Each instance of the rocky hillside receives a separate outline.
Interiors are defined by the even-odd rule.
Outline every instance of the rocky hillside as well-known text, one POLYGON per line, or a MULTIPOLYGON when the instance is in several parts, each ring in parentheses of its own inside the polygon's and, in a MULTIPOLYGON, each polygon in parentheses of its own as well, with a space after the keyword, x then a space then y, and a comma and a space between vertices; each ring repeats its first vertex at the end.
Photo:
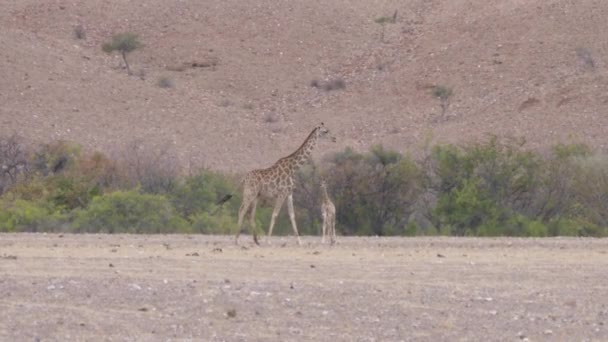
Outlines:
POLYGON ((16 133, 35 143, 65 138, 108 153, 118 153, 134 142, 175 153, 184 165, 205 165, 214 169, 234 171, 266 166, 296 148, 316 123, 323 121, 335 133, 338 143, 322 142, 316 156, 349 146, 361 151, 376 143, 416 154, 429 143, 474 141, 490 135, 524 137, 532 148, 543 148, 558 142, 583 142, 600 149, 608 149, 608 39, 608 2, 597 0, 521 0, 303 1, 172 0, 166 1, 0 0, 0 135, 16 133), (105 54, 100 46, 118 32, 136 32, 144 46, 128 55, 134 75, 128 76, 118 54, 105 54))

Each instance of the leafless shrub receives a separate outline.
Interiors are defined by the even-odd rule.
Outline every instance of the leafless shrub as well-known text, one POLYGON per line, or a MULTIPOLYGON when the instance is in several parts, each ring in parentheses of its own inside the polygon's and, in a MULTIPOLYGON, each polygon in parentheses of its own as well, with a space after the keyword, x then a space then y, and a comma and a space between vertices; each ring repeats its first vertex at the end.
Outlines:
POLYGON ((234 309, 231 309, 227 310, 226 315, 228 318, 232 318, 236 317, 237 313, 236 309, 232 308, 234 309))
POLYGON ((373 20, 378 24, 381 25, 382 28, 380 40, 384 43, 385 42, 384 37, 385 39, 385 28, 387 24, 392 24, 396 23, 397 19, 397 10, 395 10, 392 16, 385 16, 379 17, 373 20))
POLYGON ((79 24, 74 27, 74 37, 77 39, 82 40, 86 39, 86 32, 83 26, 79 24))
POLYGON ((589 49, 585 48, 577 48, 576 51, 578 57, 583 67, 583 68, 592 70, 595 69, 596 65, 591 52, 589 49))
POLYGON ((279 121, 279 115, 273 112, 266 112, 263 117, 263 121, 266 123, 274 123, 279 121))
POLYGON ((345 81, 340 78, 336 78, 338 79, 333 79, 327 82, 323 85, 323 89, 326 91, 339 90, 344 89, 346 86, 345 81))
POLYGON ((534 97, 529 97, 529 98, 522 102, 519 107, 518 110, 520 112, 540 104, 540 100, 534 97))
POLYGON ((442 111, 442 116, 444 116, 448 108, 450 103, 450 99, 453 93, 451 88, 445 86, 439 85, 437 85, 432 87, 432 95, 436 98, 440 100, 440 103, 442 111))
POLYGON ((21 175, 26 173, 28 168, 28 152, 25 145, 20 137, 15 134, 9 136, 0 138, 0 194, 1 194, 12 185, 16 183, 21 175))
POLYGON ((174 83, 173 80, 168 77, 164 76, 163 76, 158 79, 158 83, 157 83, 160 88, 172 88, 174 87, 174 83))
POLYGON ((346 84, 344 80, 340 78, 336 78, 325 82, 322 82, 316 79, 315 79, 311 81, 310 86, 318 89, 322 89, 325 91, 340 90, 345 88, 346 84))
POLYGON ((135 140, 127 146, 120 161, 121 166, 124 171, 128 185, 133 186, 139 186, 142 191, 149 193, 168 193, 175 187, 179 173, 179 164, 176 158, 176 154, 171 151, 168 144, 158 149, 152 149, 145 146, 141 140, 135 140))
POLYGON ((585 215, 600 226, 604 226, 608 225, 608 156, 598 154, 589 157, 579 158, 575 161, 576 165, 576 171, 573 177, 576 191, 577 203, 579 203, 584 207, 585 215))

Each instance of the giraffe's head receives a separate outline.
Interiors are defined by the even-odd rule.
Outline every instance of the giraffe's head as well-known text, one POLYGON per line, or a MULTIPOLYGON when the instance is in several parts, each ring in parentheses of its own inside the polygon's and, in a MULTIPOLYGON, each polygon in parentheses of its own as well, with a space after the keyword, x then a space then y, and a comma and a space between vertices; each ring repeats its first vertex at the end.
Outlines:
POLYGON ((327 190, 327 182, 323 177, 320 182, 320 186, 323 190, 327 190))
POLYGON ((329 129, 328 129, 325 127, 323 122, 321 122, 319 126, 318 125, 316 130, 317 134, 317 137, 320 138, 327 138, 331 140, 332 142, 336 142, 336 138, 330 133, 329 129))

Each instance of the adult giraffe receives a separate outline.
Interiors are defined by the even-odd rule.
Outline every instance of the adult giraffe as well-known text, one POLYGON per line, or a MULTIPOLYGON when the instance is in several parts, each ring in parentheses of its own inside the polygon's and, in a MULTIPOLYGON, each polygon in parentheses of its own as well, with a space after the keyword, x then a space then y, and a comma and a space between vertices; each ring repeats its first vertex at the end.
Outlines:
POLYGON ((275 202, 268 233, 268 237, 270 238, 277 217, 284 202, 287 198, 288 210, 291 223, 294 233, 297 237, 298 245, 302 245, 297 228, 293 204, 293 192, 295 185, 294 176, 296 171, 307 162, 312 152, 320 138, 329 138, 334 142, 336 141, 335 137, 331 136, 328 129, 322 123, 315 127, 298 149, 289 155, 278 160, 275 164, 268 168, 253 170, 247 173, 242 180, 243 188, 243 197, 238 216, 238 229, 235 238, 235 243, 238 244, 238 240, 241 230, 243 220, 247 212, 250 212, 250 225, 253 229, 253 234, 254 242, 259 245, 255 229, 255 216, 258 199, 261 197, 275 199, 275 202))

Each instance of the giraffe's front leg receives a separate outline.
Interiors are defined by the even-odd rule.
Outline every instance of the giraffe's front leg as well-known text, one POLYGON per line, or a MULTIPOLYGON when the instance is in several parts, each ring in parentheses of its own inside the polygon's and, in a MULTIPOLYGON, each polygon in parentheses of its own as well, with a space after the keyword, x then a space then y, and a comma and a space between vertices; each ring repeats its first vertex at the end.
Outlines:
POLYGON ((295 218, 295 214, 293 202, 293 195, 289 194, 287 199, 288 203, 288 210, 291 223, 295 234, 297 238, 298 245, 301 245, 301 240, 298 231, 295 218))
POLYGON ((271 244, 271 239, 270 239, 272 234, 273 228, 275 224, 276 219, 285 200, 285 196, 283 195, 279 195, 276 199, 275 204, 272 215, 267 238, 268 242, 268 244, 271 244))

